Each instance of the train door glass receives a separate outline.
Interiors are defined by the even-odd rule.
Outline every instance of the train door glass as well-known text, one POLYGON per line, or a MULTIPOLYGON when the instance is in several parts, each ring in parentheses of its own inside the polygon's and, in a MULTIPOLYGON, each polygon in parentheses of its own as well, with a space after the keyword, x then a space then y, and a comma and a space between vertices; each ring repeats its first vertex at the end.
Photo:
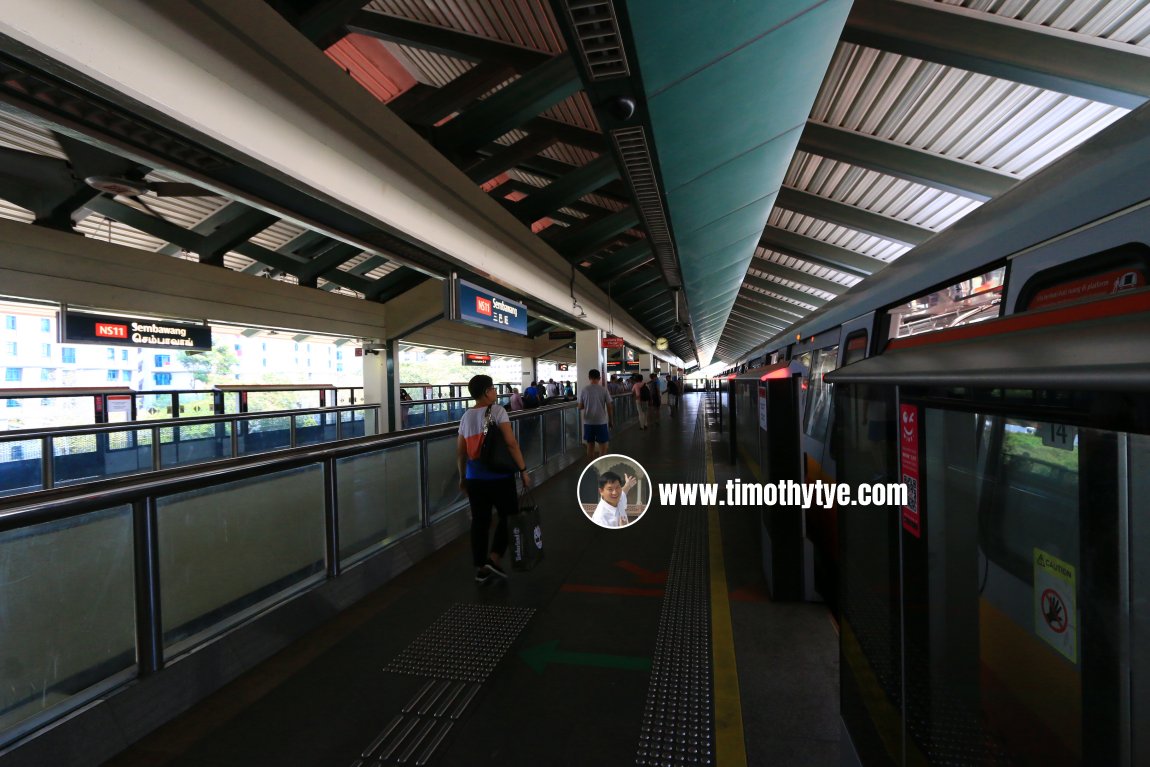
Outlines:
POLYGON ((832 384, 824 380, 824 375, 833 371, 836 365, 838 352, 838 345, 814 351, 811 363, 804 426, 805 435, 824 441, 832 403, 832 384))
POLYGON ((1119 668, 1127 665, 1123 644, 1125 524, 1119 524, 1119 448, 1127 435, 1042 421, 926 407, 923 418, 920 534, 902 533, 902 582, 907 743, 908 762, 918 752, 931 763, 1076 765, 1086 763, 1120 764, 1120 737, 1130 738, 1120 723, 1125 698, 1119 668))
MULTIPOLYGON (((895 506, 844 509, 837 517, 840 565, 838 603, 840 630, 840 686, 841 712, 853 745, 865 765, 903 764, 902 683, 899 563, 899 508, 895 506)), ((836 385, 834 423, 838 480, 854 488, 865 483, 894 481, 897 475, 894 388, 859 384, 836 385)))

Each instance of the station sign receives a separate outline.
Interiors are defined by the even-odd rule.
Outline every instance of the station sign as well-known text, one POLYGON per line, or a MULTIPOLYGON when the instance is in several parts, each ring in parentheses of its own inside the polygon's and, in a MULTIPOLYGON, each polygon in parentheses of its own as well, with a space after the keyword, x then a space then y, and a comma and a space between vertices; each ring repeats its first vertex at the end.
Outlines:
POLYGON ((601 348, 608 349, 622 349, 625 343, 623 337, 614 336, 605 336, 601 342, 601 348))
POLYGON ((526 305, 456 277, 448 281, 449 289, 447 301, 449 319, 527 336, 527 310, 526 305))
POLYGON ((491 360, 491 356, 488 354, 474 353, 464 353, 462 356, 462 364, 465 366, 490 366, 491 360))
POLYGON ((74 343, 156 348, 172 348, 184 351, 210 351, 212 347, 212 332, 209 326, 157 319, 132 318, 64 311, 62 325, 62 341, 74 343))

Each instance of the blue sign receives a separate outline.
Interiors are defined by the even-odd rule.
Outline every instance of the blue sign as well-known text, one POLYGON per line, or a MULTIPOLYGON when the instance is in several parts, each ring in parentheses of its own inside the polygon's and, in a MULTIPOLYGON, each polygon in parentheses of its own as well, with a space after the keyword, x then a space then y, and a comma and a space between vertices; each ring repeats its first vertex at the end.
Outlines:
POLYGON ((458 280, 458 319, 462 321, 515 333, 527 336, 527 310, 525 305, 511 300, 463 280, 458 280))

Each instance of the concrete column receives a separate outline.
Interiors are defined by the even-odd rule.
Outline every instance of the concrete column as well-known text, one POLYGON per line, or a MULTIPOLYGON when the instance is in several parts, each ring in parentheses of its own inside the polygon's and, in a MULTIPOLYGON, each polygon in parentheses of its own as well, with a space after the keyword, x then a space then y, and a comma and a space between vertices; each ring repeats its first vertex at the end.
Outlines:
POLYGON ((605 375, 605 359, 601 343, 603 335, 599 328, 590 330, 580 330, 576 332, 576 366, 578 373, 578 384, 586 385, 588 372, 592 369, 596 369, 605 375))
POLYGON ((648 378, 650 373, 654 371, 655 359, 653 354, 647 353, 643 353, 639 355, 640 367, 640 372, 644 375, 644 379, 648 378))
POLYGON ((522 393, 530 384, 532 380, 537 380, 536 365, 537 361, 534 357, 525 356, 521 357, 522 369, 522 373, 519 391, 522 393))

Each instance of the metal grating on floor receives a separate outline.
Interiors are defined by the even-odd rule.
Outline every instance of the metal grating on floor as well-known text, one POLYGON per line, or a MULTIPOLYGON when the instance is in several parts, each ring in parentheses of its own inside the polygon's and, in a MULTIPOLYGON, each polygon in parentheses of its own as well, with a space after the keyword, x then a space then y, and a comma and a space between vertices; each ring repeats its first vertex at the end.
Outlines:
POLYGON ((457 603, 450 608, 395 658, 384 670, 396 673, 430 677, 414 696, 352 763, 350 767, 378 767, 400 764, 426 765, 480 690, 482 685, 533 615, 535 609, 479 604, 457 603))
MULTIPOLYGON (((635 764, 663 767, 715 764, 713 721, 707 518, 705 509, 685 507, 680 509, 652 664, 652 672, 635 764)), ((702 435, 705 431, 701 416, 696 428, 692 455, 703 455, 702 435)), ((695 481, 700 481, 699 472, 693 472, 695 481)))
POLYGON ((484 681, 534 613, 534 609, 492 605, 458 603, 454 605, 398 655, 384 670, 398 673, 469 682, 480 682, 484 681))

